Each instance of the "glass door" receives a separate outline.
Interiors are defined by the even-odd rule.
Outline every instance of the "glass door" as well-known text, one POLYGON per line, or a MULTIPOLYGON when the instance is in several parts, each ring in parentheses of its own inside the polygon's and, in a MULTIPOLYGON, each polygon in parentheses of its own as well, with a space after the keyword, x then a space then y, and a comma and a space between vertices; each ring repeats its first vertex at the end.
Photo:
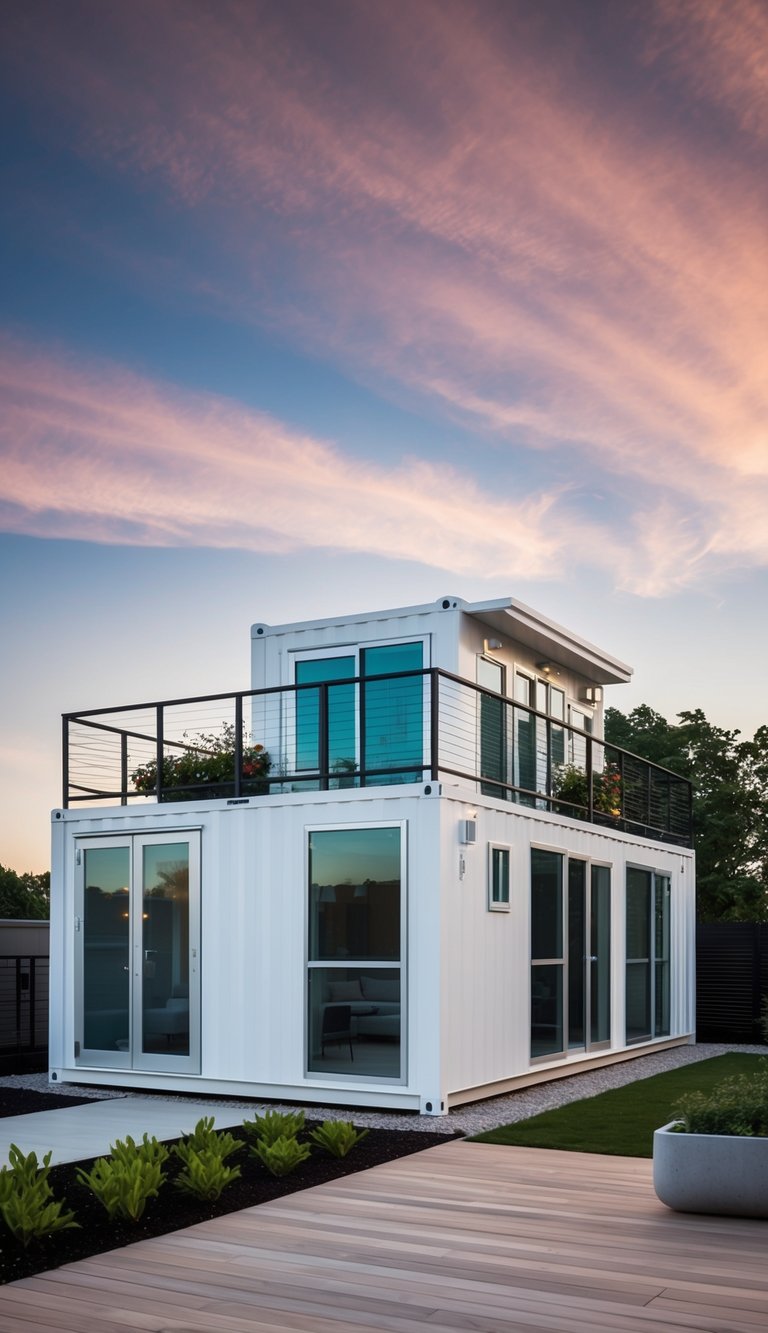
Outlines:
POLYGON ((424 681, 422 676, 423 644, 421 640, 358 649, 342 655, 332 649, 295 660, 295 685, 309 687, 296 690, 295 725, 295 767, 297 774, 307 773, 307 780, 300 776, 293 788, 316 789, 325 782, 331 790, 361 785, 380 785, 421 781, 424 769, 425 732, 424 681), (393 679, 370 679, 397 673, 414 673, 393 679), (362 677, 359 687, 353 681, 362 677))
POLYGON ((199 1072, 199 832, 156 836, 138 835, 119 840, 89 840, 78 847, 80 913, 76 920, 78 970, 76 1063, 107 1067, 199 1072))
POLYGON ((610 1046, 610 997, 611 975, 610 942, 610 869, 546 850, 531 849, 531 1058, 563 1056, 567 1053, 610 1046))

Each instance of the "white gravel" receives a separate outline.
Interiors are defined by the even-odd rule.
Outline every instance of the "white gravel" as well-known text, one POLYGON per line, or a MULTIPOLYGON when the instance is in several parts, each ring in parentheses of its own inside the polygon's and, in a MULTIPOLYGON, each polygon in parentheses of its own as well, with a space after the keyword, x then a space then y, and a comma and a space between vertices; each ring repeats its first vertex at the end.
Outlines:
MULTIPOLYGON (((671 1069, 733 1051, 748 1054, 768 1055, 768 1048, 758 1045, 697 1044, 677 1047, 583 1073, 564 1076, 555 1080, 456 1108, 441 1116, 381 1110, 370 1111, 304 1103, 307 1115, 314 1119, 346 1119, 363 1126, 431 1132, 457 1132, 470 1135, 526 1119, 541 1112, 592 1096, 671 1069)), ((69 1083, 50 1084, 46 1073, 0 1077, 0 1087, 26 1088, 49 1093, 98 1099, 125 1096, 128 1092, 69 1083)), ((226 1098, 228 1106, 244 1106, 251 1116, 266 1109, 296 1109, 285 1104, 226 1098)), ((130 1095, 165 1100, 185 1100, 183 1095, 130 1091, 130 1095)))

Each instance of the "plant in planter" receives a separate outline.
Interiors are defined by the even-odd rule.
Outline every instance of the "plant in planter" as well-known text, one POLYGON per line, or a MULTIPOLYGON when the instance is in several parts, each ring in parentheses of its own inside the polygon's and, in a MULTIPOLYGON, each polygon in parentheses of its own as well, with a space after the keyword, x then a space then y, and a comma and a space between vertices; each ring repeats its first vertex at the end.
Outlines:
MULTIPOLYGON (((561 801, 584 809, 588 808, 589 794, 587 773, 573 764, 565 764, 559 766, 555 771, 553 777, 553 795, 561 801)), ((580 810, 568 813, 579 814, 580 810)))
POLYGON ((698 1092, 683 1099, 672 1108, 676 1119, 655 1132, 653 1153, 654 1187, 659 1198, 674 1210, 752 1217, 768 1217, 768 1059, 760 1058, 757 1073, 723 1081, 708 1096, 698 1092))
MULTIPOLYGON (((586 811, 589 803, 589 785, 586 771, 573 764, 565 764, 556 768, 553 779, 553 794, 558 800, 578 808, 568 812, 581 818, 582 810, 586 811)), ((618 767, 610 761, 606 761, 602 772, 593 772, 592 780, 593 788, 593 810, 616 817, 621 816, 622 792, 622 779, 618 767)))
MULTIPOLYGON (((175 801, 231 795, 234 787, 235 749, 235 729, 233 724, 223 724, 219 734, 201 733, 195 736, 184 733, 184 749, 179 753, 167 753, 163 755, 161 801, 175 801)), ((254 794, 267 790, 267 784, 261 781, 270 771, 270 756, 261 744, 251 745, 243 743, 241 776, 244 792, 254 794)), ((135 768, 130 776, 136 794, 154 796, 157 788, 157 761, 152 760, 135 768)))

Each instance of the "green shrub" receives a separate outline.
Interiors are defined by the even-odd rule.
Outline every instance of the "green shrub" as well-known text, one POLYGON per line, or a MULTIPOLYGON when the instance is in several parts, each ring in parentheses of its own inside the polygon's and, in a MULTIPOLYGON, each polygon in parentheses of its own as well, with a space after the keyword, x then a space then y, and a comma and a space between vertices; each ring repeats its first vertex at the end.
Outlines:
POLYGON ((164 1179, 164 1165, 169 1155, 168 1149, 155 1138, 150 1139, 146 1133, 138 1146, 130 1135, 123 1141, 117 1140, 111 1150, 111 1158, 99 1158, 90 1172, 78 1168, 77 1179, 90 1190, 105 1208, 111 1220, 122 1219, 138 1222, 142 1216, 149 1199, 157 1196, 164 1179))
POLYGON ((303 1130, 305 1122, 305 1114, 303 1110, 292 1113, 288 1112, 284 1113, 270 1110, 262 1116, 257 1116, 251 1121, 243 1121, 242 1128, 247 1135, 269 1145, 275 1143, 279 1138, 293 1139, 303 1130))
POLYGON ((0 1214, 14 1237, 26 1247, 30 1241, 62 1230, 79 1226, 72 1211, 64 1212, 65 1202, 54 1200, 49 1180, 51 1152, 46 1153, 41 1166, 34 1151, 25 1156, 16 1145, 11 1144, 9 1151, 9 1164, 0 1170, 0 1214))
POLYGON ((311 1140, 335 1157, 343 1159, 368 1133, 368 1129, 356 1130, 352 1123, 341 1121, 326 1121, 318 1128, 313 1130, 310 1135, 311 1140))
POLYGON ((695 1134, 715 1134, 733 1136, 768 1136, 768 1068, 755 1074, 728 1079, 716 1086, 709 1094, 693 1093, 681 1099, 673 1106, 673 1115, 681 1121, 679 1132, 695 1134))
POLYGON ((311 1150, 308 1144, 298 1142, 296 1138, 280 1136, 271 1144, 261 1138, 250 1148, 250 1152, 259 1159, 274 1176, 283 1176, 288 1174, 309 1157, 311 1150))
POLYGON ((207 1151, 214 1151, 219 1158, 223 1161, 242 1146, 240 1141, 227 1131, 214 1131, 214 1117, 203 1117, 197 1123, 193 1131, 184 1137, 182 1144, 177 1145, 172 1150, 177 1156, 181 1156, 180 1148, 184 1145, 198 1152, 207 1151))
POLYGON ((241 1176, 240 1166, 226 1166, 226 1159, 242 1145, 228 1132, 217 1133, 214 1129, 214 1117, 205 1117, 198 1121, 193 1131, 171 1150, 184 1166, 174 1182, 175 1187, 200 1199, 211 1201, 217 1200, 225 1188, 241 1176))
POLYGON ((240 1166, 228 1166, 216 1148, 197 1149, 187 1144, 178 1144, 175 1151, 185 1166, 174 1182, 176 1188, 201 1200, 214 1201, 218 1199, 225 1188, 241 1176, 240 1166))

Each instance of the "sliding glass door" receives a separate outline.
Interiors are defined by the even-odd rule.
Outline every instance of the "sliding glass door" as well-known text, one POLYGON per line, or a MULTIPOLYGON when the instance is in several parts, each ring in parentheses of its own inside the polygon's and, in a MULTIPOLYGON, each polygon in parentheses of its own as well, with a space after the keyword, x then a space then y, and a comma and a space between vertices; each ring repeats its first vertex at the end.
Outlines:
POLYGON ((419 641, 379 645, 342 654, 328 651, 295 660, 295 681, 298 686, 318 685, 317 689, 303 688, 296 691, 295 769, 299 773, 307 772, 308 780, 300 779, 300 786, 312 788, 325 781, 330 789, 359 786, 361 772, 366 785, 383 785, 420 781, 424 773, 425 721, 423 663, 423 643, 419 641))
POLYGON ((569 1051, 598 1049, 610 1045, 611 1028, 610 989, 611 968, 610 947, 610 869, 546 850, 531 849, 531 1059, 564 1055, 569 1051))

